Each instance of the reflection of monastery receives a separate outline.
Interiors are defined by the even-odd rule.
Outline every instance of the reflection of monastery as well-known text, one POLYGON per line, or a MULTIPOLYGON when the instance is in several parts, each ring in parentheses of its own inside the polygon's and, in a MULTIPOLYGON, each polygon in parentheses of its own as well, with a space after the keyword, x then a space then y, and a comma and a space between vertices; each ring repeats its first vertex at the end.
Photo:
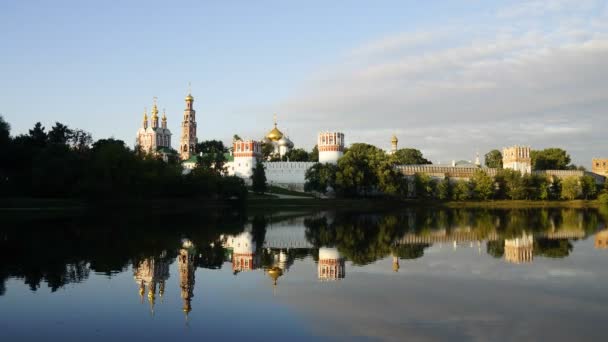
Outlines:
MULTIPOLYGON (((296 217, 266 224, 262 243, 255 242, 252 224, 246 225, 243 232, 235 235, 226 235, 221 237, 225 263, 231 263, 231 269, 236 276, 241 272, 262 272, 269 278, 271 284, 276 288, 282 280, 288 277, 297 255, 301 258, 314 256, 318 250, 316 278, 322 282, 346 279, 346 260, 337 248, 324 246, 317 249, 307 238, 307 231, 303 217, 296 217)), ((531 263, 534 259, 536 244, 539 240, 560 240, 581 239, 587 237, 583 224, 583 216, 572 217, 569 225, 552 221, 552 227, 546 231, 531 233, 524 232, 512 238, 504 239, 498 233, 496 228, 486 227, 479 229, 464 225, 432 230, 425 230, 421 233, 407 233, 393 242, 395 247, 408 246, 427 248, 432 245, 449 246, 448 250, 462 248, 475 248, 481 250, 482 243, 496 242, 505 252, 499 255, 506 262, 516 264, 531 263)), ((163 298, 169 277, 169 266, 173 260, 167 256, 168 252, 163 252, 159 255, 134 261, 133 268, 134 277, 142 303, 147 299, 153 314, 157 297, 163 298)), ((192 310, 195 286, 195 274, 197 267, 207 267, 202 260, 205 249, 197 248, 190 240, 184 239, 177 251, 177 270, 180 278, 173 284, 178 284, 182 304, 181 309, 187 317, 192 310)), ((595 247, 599 249, 608 249, 608 228, 595 234, 595 247)), ((398 272, 403 265, 400 265, 400 257, 407 259, 412 258, 399 253, 399 248, 391 249, 392 271, 398 272)), ((411 231, 416 231, 416 212, 408 212, 406 221, 411 231)), ((414 255, 413 259, 422 257, 423 253, 414 255)), ((498 220, 491 225, 499 226, 498 220)))
POLYGON ((529 235, 524 232, 522 236, 511 239, 506 239, 504 245, 504 252, 505 260, 509 262, 518 264, 521 263, 532 262, 533 256, 533 247, 534 243, 533 236, 529 235))

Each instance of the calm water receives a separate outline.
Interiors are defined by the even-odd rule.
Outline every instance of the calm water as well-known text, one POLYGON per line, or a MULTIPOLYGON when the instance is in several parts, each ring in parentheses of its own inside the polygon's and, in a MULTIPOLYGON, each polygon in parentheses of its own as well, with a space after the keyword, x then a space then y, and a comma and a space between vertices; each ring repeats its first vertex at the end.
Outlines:
POLYGON ((134 340, 161 341, 206 337, 228 339, 361 340, 607 340, 603 324, 608 321, 608 248, 607 212, 588 210, 421 210, 405 209, 399 212, 381 213, 343 212, 289 213, 249 216, 226 212, 206 215, 161 215, 150 217, 149 213, 97 213, 59 218, 6 214, 0 229, 0 340, 134 340))

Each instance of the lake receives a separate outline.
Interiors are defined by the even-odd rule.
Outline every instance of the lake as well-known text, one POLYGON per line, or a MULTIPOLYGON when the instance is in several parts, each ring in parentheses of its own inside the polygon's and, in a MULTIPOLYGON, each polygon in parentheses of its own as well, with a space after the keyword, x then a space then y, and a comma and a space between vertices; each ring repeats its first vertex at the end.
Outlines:
POLYGON ((32 213, 5 213, 0 232, 0 331, 1 341, 53 340, 72 341, 140 340, 160 341, 204 338, 262 340, 451 340, 587 340, 606 341, 606 333, 600 329, 608 319, 608 211, 591 209, 466 209, 406 208, 397 211, 367 212, 345 210, 306 212, 299 211, 250 214, 235 212, 153 214, 143 211, 101 211, 63 215, 32 213))

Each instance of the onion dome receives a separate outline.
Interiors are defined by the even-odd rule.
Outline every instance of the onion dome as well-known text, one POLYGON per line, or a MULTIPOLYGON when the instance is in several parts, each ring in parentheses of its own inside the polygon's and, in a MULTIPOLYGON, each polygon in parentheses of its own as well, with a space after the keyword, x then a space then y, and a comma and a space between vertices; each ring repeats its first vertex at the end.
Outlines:
POLYGON ((269 269, 268 272, 269 277, 273 280, 273 285, 275 285, 276 286, 278 278, 282 276, 283 274, 283 270, 282 272, 281 268, 275 266, 269 269))
POLYGON ((185 101, 190 102, 191 102, 195 99, 193 97, 190 93, 185 97, 185 101))
POLYGON ((283 133, 277 128, 277 124, 275 121, 274 127, 265 137, 271 141, 278 141, 283 137, 283 133))
POLYGON ((293 147, 293 143, 285 136, 284 136, 276 142, 280 146, 284 146, 289 148, 293 147))
POLYGON ((398 137, 397 139, 396 135, 393 135, 391 141, 392 144, 397 144, 398 142, 398 137))

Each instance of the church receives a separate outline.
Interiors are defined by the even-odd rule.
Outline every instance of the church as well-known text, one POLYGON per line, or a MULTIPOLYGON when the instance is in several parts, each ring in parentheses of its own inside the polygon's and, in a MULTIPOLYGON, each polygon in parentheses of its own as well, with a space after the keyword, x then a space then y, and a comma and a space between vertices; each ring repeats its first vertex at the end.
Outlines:
MULTIPOLYGON (((168 155, 176 153, 171 146, 171 132, 167 127, 167 117, 164 109, 160 127, 159 123, 157 99, 155 96, 151 112, 151 120, 149 125, 147 109, 144 110, 144 116, 142 126, 137 132, 136 141, 136 148, 146 153, 161 155, 165 160, 168 155)), ((182 133, 180 141, 179 154, 181 160, 186 161, 195 155, 195 151, 197 142, 197 133, 196 112, 193 107, 194 98, 190 90, 185 98, 185 107, 183 115, 182 128, 182 133)))
POLYGON ((162 121, 160 127, 159 124, 158 109, 155 96, 151 112, 151 121, 149 125, 147 109, 144 110, 144 114, 142 126, 138 131, 136 139, 136 146, 144 152, 148 153, 167 152, 171 149, 171 133, 167 126, 167 120, 166 113, 163 111, 162 121))

